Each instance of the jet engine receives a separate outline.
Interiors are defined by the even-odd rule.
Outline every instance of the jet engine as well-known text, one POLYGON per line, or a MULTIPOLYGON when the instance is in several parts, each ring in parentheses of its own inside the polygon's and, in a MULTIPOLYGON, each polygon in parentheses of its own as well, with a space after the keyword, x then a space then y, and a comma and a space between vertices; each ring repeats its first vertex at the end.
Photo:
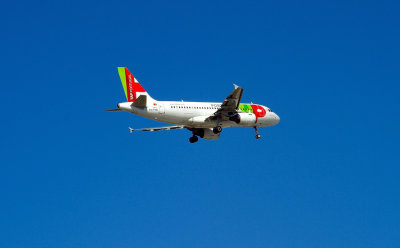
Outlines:
POLYGON ((251 113, 235 113, 235 114, 229 117, 229 120, 234 122, 238 124, 247 125, 251 126, 256 123, 256 118, 255 114, 251 113))
POLYGON ((220 133, 215 134, 212 128, 200 128, 195 130, 194 134, 204 139, 211 140, 215 140, 219 138, 220 137, 220 133))

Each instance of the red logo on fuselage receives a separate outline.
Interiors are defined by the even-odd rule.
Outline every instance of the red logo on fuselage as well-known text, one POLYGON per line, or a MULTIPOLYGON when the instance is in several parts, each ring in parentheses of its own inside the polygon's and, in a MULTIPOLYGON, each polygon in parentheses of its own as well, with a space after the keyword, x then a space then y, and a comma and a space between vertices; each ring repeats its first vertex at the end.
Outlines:
POLYGON ((262 106, 258 105, 251 105, 251 106, 253 110, 253 112, 256 116, 256 123, 258 120, 258 118, 263 117, 266 115, 266 111, 262 106))

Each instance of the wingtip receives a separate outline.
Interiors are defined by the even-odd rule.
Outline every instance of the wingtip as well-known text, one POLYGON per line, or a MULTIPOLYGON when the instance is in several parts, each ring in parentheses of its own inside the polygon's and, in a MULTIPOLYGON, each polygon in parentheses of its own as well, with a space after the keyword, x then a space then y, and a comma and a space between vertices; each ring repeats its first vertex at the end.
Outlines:
POLYGON ((133 132, 134 130, 134 129, 130 127, 128 127, 131 134, 133 132))
POLYGON ((235 88, 236 89, 241 87, 235 84, 233 84, 235 88))

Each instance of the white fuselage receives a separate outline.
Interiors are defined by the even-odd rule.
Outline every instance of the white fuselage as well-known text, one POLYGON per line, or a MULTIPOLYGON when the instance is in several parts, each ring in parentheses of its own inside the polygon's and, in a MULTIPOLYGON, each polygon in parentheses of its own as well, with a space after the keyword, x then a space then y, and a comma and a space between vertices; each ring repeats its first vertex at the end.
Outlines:
POLYGON ((249 111, 247 112, 240 110, 238 112, 242 117, 244 121, 237 124, 236 122, 227 120, 218 122, 218 120, 210 121, 209 122, 208 117, 213 115, 221 106, 221 103, 205 102, 194 102, 172 101, 154 101, 149 102, 146 108, 140 108, 132 106, 132 102, 125 102, 118 104, 119 109, 133 113, 144 117, 162 122, 173 124, 182 125, 198 128, 212 128, 218 125, 224 128, 229 127, 263 127, 275 125, 280 121, 279 116, 277 115, 268 108, 257 104, 267 110, 263 116, 259 116, 249 111))

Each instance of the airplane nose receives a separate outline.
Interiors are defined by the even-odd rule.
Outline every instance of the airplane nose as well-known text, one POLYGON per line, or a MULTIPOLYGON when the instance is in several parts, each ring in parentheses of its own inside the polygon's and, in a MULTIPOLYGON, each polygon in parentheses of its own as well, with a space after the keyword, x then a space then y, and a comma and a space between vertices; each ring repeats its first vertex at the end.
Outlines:
POLYGON ((274 114, 274 125, 278 124, 280 122, 280 118, 275 112, 274 114))

